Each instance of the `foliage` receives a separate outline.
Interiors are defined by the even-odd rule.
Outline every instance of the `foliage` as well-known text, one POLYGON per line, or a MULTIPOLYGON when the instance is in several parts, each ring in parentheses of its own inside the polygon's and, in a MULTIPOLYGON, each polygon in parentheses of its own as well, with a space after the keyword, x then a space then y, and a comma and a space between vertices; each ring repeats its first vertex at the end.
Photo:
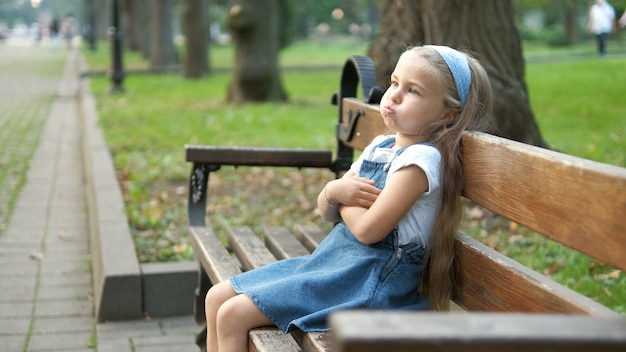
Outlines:
MULTIPOLYGON (((174 75, 128 75, 125 95, 109 95, 107 78, 92 76, 92 87, 97 100, 101 121, 122 185, 139 257, 143 261, 191 259, 191 253, 186 232, 186 182, 189 166, 183 159, 183 144, 243 145, 334 149, 333 132, 336 110, 329 103, 330 95, 337 89, 341 63, 349 54, 364 52, 364 45, 326 44, 297 42, 282 52, 284 84, 293 101, 287 104, 227 105, 224 101, 229 74, 221 70, 206 79, 191 82, 174 75), (322 47, 326 55, 318 55, 322 47)), ((626 113, 620 85, 626 79, 621 60, 602 59, 539 61, 527 56, 529 63, 526 68, 531 104, 545 139, 555 149, 597 161, 626 166, 626 113)), ((249 168, 237 169, 225 168, 211 176, 208 220, 219 230, 226 225, 287 224, 295 218, 325 226, 316 215, 314 201, 321 184, 334 176, 327 171, 249 168)), ((538 271, 622 313, 626 313, 626 279, 624 274, 482 210, 470 207, 468 220, 463 227, 467 233, 538 271)), ((212 51, 212 62, 227 68, 230 53, 227 48, 212 51)), ((543 56, 550 52, 533 46, 532 53, 543 56)), ((593 58, 593 47, 584 51, 593 58)), ((96 60, 99 54, 89 57, 96 60)))

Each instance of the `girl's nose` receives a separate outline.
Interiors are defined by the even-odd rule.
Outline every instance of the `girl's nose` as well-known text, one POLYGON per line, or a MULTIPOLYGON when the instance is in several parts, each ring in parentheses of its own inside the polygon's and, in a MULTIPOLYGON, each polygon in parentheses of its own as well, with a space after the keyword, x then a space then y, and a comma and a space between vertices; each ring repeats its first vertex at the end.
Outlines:
POLYGON ((390 99, 395 103, 400 102, 402 97, 402 95, 400 89, 397 89, 397 88, 393 90, 390 95, 390 99))

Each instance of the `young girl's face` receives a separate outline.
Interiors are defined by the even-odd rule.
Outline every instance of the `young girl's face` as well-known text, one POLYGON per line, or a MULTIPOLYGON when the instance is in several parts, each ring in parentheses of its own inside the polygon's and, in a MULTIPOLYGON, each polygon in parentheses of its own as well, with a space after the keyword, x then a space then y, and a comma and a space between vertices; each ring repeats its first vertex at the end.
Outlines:
POLYGON ((432 68, 426 59, 421 57, 413 51, 407 51, 401 55, 391 76, 390 86, 383 96, 380 105, 381 114, 387 127, 400 134, 409 137, 417 142, 424 142, 427 127, 435 120, 444 118, 447 111, 444 104, 444 88, 442 83, 434 77, 432 68))

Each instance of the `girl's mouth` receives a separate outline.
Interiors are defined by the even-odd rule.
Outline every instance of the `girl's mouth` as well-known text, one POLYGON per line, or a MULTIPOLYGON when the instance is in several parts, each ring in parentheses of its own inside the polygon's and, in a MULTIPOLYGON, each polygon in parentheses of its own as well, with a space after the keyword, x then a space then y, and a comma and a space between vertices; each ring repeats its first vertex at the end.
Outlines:
POLYGON ((393 115, 395 112, 395 110, 393 109, 388 105, 382 107, 382 113, 386 115, 393 115))

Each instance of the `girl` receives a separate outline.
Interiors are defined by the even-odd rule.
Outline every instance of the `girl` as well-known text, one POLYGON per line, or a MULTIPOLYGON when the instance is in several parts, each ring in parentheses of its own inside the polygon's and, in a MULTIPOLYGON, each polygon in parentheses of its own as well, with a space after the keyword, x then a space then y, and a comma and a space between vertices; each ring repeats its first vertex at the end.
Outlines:
POLYGON ((348 309, 447 309, 453 283, 454 236, 461 217, 459 197, 463 187, 460 141, 462 132, 489 118, 491 111, 491 89, 485 71, 475 59, 448 47, 428 45, 409 49, 402 54, 391 77, 390 86, 380 101, 380 111, 385 124, 395 134, 376 137, 342 178, 328 182, 318 196, 318 206, 324 219, 338 223, 327 237, 311 255, 281 261, 238 275, 211 288, 206 298, 207 351, 248 351, 248 330, 260 326, 275 325, 286 332, 296 329, 307 331, 327 331, 326 318, 333 311, 348 309))

